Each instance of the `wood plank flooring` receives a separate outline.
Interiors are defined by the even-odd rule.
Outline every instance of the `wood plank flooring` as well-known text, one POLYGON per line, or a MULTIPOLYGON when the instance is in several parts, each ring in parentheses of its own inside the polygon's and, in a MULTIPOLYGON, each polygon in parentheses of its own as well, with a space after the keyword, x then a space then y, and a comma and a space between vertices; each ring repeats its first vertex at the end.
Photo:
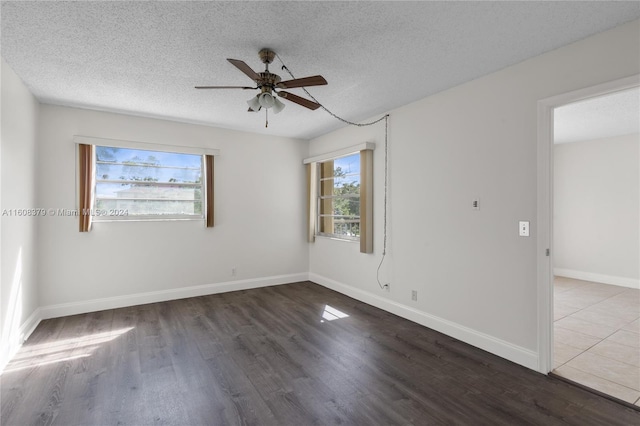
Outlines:
POLYGON ((534 372, 466 344, 310 282, 305 282, 97 312, 43 321, 0 377, 0 424, 5 425, 298 425, 431 425, 450 424, 473 425, 640 425, 640 412, 560 381, 534 372))

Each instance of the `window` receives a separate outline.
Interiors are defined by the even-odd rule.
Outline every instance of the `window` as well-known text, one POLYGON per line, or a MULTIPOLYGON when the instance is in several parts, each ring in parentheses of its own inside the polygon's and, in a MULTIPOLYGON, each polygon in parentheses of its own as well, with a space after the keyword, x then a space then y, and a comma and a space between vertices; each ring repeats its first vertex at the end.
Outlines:
POLYGON ((308 200, 308 241, 314 242, 316 236, 326 236, 339 239, 359 241, 361 253, 373 253, 372 213, 373 151, 375 143, 364 143, 331 153, 310 158, 303 160, 307 167, 308 200))
POLYGON ((82 136, 73 136, 78 147, 77 168, 79 232, 89 232, 93 221, 160 220, 204 220, 206 227, 214 227, 214 200, 213 195, 214 156, 220 154, 217 149, 181 146, 177 147, 129 141, 121 141, 82 136))
POLYGON ((318 235, 357 240, 360 236, 360 184, 361 180, 360 171, 360 153, 317 163, 319 180, 317 230, 318 235))
POLYGON ((203 219, 203 155, 164 152, 104 146, 95 146, 95 161, 94 220, 169 219, 203 219))

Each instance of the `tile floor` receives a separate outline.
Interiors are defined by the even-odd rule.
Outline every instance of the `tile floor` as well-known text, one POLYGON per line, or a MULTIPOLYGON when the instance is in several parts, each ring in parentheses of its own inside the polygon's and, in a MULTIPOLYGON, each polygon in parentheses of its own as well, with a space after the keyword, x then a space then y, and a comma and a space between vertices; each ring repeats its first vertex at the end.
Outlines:
POLYGON ((555 368, 554 373, 636 405, 640 406, 640 290, 561 277, 556 277, 554 281, 554 353, 555 368))

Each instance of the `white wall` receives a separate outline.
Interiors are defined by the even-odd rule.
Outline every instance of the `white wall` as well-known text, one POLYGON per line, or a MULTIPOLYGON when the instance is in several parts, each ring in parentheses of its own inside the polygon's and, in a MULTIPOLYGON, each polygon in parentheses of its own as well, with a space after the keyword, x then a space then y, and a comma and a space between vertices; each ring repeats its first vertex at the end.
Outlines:
MULTIPOLYGON (((40 119, 38 182, 40 189, 39 204, 47 208, 76 208, 74 135, 78 135, 175 145, 199 146, 220 149, 222 154, 215 159, 215 227, 207 229, 202 222, 128 222, 94 223, 91 233, 79 233, 76 217, 47 217, 41 220, 39 232, 39 267, 40 299, 44 317, 160 299, 168 299, 218 291, 217 284, 251 279, 245 286, 294 281, 307 275, 308 257, 304 235, 305 206, 303 202, 305 187, 305 170, 301 162, 307 151, 307 142, 288 138, 266 136, 181 123, 42 104, 40 119), (207 286, 197 291, 191 291, 194 286, 207 286), (235 266, 238 275, 230 275, 235 266), (150 297, 131 297, 142 294, 150 297)), ((227 285, 223 289, 241 288, 227 285)))
POLYGON ((355 245, 321 238, 310 246, 310 275, 311 279, 456 337, 531 368, 537 368, 536 194, 537 186, 537 100, 635 74, 640 71, 640 22, 635 21, 392 111, 390 122, 390 210, 389 263, 381 269, 391 280, 390 293, 379 290, 374 273, 381 255, 381 198, 383 133, 381 128, 346 128, 312 140, 310 144, 310 156, 366 140, 375 141, 375 254, 361 255, 355 245), (531 221, 531 238, 518 237, 519 220, 531 221), (480 197, 480 211, 471 210, 471 200, 480 197), (411 302, 411 290, 418 290, 418 302, 411 302))
POLYGON ((0 238, 0 260, 1 264, 0 283, 0 328, 2 335, 0 342, 0 370, 22 342, 24 335, 30 333, 30 328, 36 324, 27 320, 36 311, 38 304, 37 284, 35 274, 36 262, 35 238, 37 226, 37 218, 16 216, 15 209, 27 209, 36 207, 36 188, 35 184, 37 123, 39 104, 6 62, 1 59, 1 125, 0 139, 1 153, 0 172, 1 198, 0 211, 6 213, 1 215, 0 238))
POLYGON ((556 274, 614 284, 638 286, 640 275, 640 148, 640 134, 633 134, 610 138, 559 144, 554 147, 554 256, 556 274))

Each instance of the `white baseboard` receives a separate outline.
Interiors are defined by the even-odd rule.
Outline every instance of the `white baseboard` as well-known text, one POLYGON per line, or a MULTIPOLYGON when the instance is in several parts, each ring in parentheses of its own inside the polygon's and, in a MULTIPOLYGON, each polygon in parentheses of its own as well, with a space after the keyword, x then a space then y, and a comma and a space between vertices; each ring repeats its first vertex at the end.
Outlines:
POLYGON ((535 352, 447 320, 379 296, 373 293, 350 286, 313 273, 309 273, 309 280, 316 283, 361 301, 437 331, 516 363, 533 370, 538 371, 538 354, 535 352))
POLYGON ((564 277, 588 281, 619 286, 637 289, 640 289, 640 280, 626 277, 622 277, 588 272, 561 268, 554 268, 554 275, 564 277))
POLYGON ((2 342, 2 349, 0 353, 0 372, 2 372, 11 358, 16 354, 26 339, 30 336, 42 319, 40 308, 37 308, 25 321, 19 328, 16 334, 9 337, 7 342, 2 342))
POLYGON ((118 308, 200 296, 233 291, 244 290, 308 280, 308 273, 300 273, 233 281, 165 290, 127 295, 45 306, 40 308, 42 315, 42 319, 46 319, 118 308))
POLYGON ((311 273, 299 273, 235 281, 136 294, 46 306, 36 309, 20 328, 16 342, 10 342, 9 349, 0 353, 0 372, 4 369, 7 363, 33 331, 41 320, 65 316, 138 305, 179 299, 290 283, 309 280, 369 304, 450 336, 531 369, 536 370, 538 363, 537 353, 494 337, 429 314, 363 290, 311 273))

